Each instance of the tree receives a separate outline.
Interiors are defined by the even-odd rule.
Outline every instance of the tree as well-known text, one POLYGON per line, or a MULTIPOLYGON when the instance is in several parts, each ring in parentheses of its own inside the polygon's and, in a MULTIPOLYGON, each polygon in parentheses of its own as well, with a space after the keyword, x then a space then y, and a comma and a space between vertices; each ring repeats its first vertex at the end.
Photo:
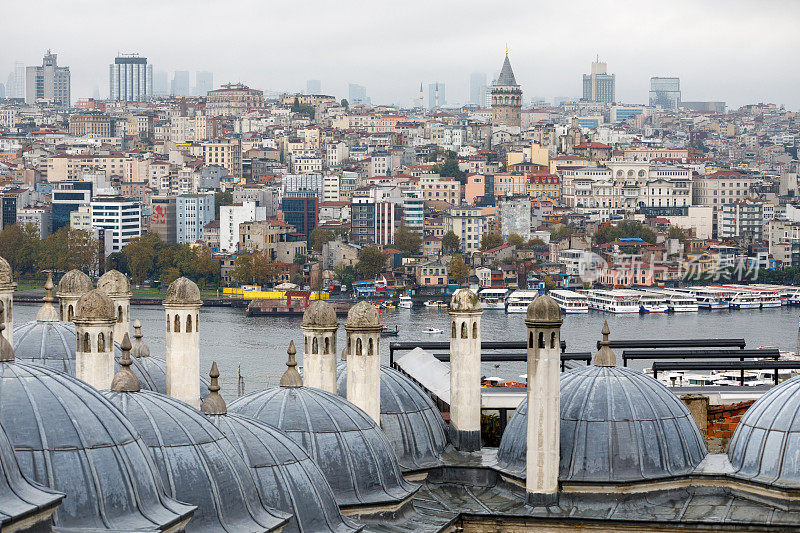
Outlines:
POLYGON ((419 252, 422 241, 421 237, 417 232, 410 229, 404 225, 401 225, 396 231, 394 237, 394 246, 400 250, 411 254, 415 254, 419 252))
POLYGON ((180 271, 175 267, 169 267, 164 271, 159 279, 161 286, 167 286, 174 281, 180 277, 180 271))
POLYGON ((540 238, 537 237, 530 239, 527 244, 528 249, 535 247, 533 246, 546 246, 546 243, 540 238))
POLYGON ((452 177, 457 179, 462 184, 466 183, 466 172, 461 170, 458 165, 457 154, 452 151, 448 151, 446 160, 442 164, 437 164, 432 167, 432 171, 437 174, 444 177, 452 177))
POLYGON ((571 225, 566 225, 560 224, 551 228, 551 240, 559 240, 563 238, 569 237, 575 233, 575 227, 571 225))
POLYGON ((217 280, 220 273, 220 265, 213 258, 212 252, 210 248, 206 246, 201 246, 196 249, 197 265, 196 263, 195 272, 199 282, 203 285, 209 284, 214 282, 217 280))
POLYGON ((333 232, 327 229, 317 227, 310 233, 310 244, 312 249, 316 251, 321 251, 325 243, 332 241, 335 237, 333 232))
POLYGON ((240 252, 234 260, 234 267, 231 273, 232 279, 239 285, 249 284, 253 282, 253 266, 251 254, 247 252, 240 252))
POLYGON ((451 260, 449 266, 449 271, 450 275, 460 287, 466 285, 470 272, 470 268, 465 263, 461 255, 456 253, 451 260))
POLYGON ((507 241, 506 239, 507 244, 515 246, 517 249, 521 249, 525 248, 527 244, 523 237, 515 233, 513 233, 508 236, 507 241))
POLYGON ((668 239, 678 239, 681 243, 685 252, 687 248, 689 239, 685 230, 677 226, 671 225, 668 232, 668 239))
POLYGON ((116 270, 122 273, 126 274, 130 274, 127 263, 127 259, 124 252, 115 252, 106 257, 106 268, 109 270, 116 270))
POLYGON ((604 225, 595 232, 594 237, 597 244, 603 244, 614 241, 620 238, 640 238, 648 243, 655 244, 657 239, 655 232, 649 227, 637 221, 628 220, 624 220, 619 222, 616 226, 604 225))
POLYGON ((36 226, 32 224, 14 224, 4 228, 0 235, 0 255, 8 261, 13 270, 21 274, 32 274, 40 269, 39 260, 41 255, 42 243, 39 238, 36 226))
POLYGON ((442 252, 445 254, 451 254, 456 252, 460 250, 460 238, 451 230, 444 234, 441 241, 442 247, 442 252))
POLYGON ((365 279, 374 279, 382 271, 385 266, 386 261, 386 257, 381 250, 371 247, 363 247, 358 254, 358 260, 356 265, 356 269, 365 279))
POLYGON ((354 268, 350 265, 346 265, 342 262, 338 262, 334 267, 334 274, 336 278, 341 284, 350 286, 356 278, 356 272, 354 268))
POLYGON ((349 110, 349 103, 347 99, 342 99, 340 103, 340 105, 346 109, 347 110, 349 110))
POLYGON ((223 205, 229 205, 233 203, 233 194, 229 191, 219 191, 215 193, 215 219, 218 220, 220 219, 220 207, 223 205))
POLYGON ((495 248, 503 244, 503 240, 501 235, 495 232, 488 232, 483 235, 481 239, 480 248, 483 251, 495 248))
POLYGON ((124 248, 123 252, 126 258, 131 276, 134 283, 140 283, 147 279, 152 279, 155 270, 156 260, 157 246, 160 240, 159 235, 149 232, 141 236, 131 239, 124 248))

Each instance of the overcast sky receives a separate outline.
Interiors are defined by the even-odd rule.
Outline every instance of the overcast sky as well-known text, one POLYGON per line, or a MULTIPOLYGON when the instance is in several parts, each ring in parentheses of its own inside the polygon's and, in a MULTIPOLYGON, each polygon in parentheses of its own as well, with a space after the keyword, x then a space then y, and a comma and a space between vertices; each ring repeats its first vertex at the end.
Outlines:
POLYGON ((683 100, 724 100, 731 106, 768 101, 800 110, 800 0, 670 0, 470 1, 405 0, 397 1, 304 0, 275 2, 266 0, 31 0, 3 0, 3 34, 0 49, 0 82, 4 82, 15 61, 38 65, 47 47, 58 54, 58 62, 71 68, 73 99, 91 96, 96 86, 104 97, 108 91, 108 66, 118 52, 139 52, 159 71, 190 70, 193 86, 195 70, 213 71, 215 85, 236 80, 269 91, 295 91, 305 89, 306 79, 320 79, 323 92, 346 98, 348 81, 365 85, 373 103, 415 103, 420 83, 444 82, 448 103, 462 103, 468 98, 470 72, 485 72, 490 80, 501 67, 506 42, 514 71, 526 97, 581 96, 581 79, 597 53, 616 77, 617 101, 646 103, 650 76, 679 76, 683 100))

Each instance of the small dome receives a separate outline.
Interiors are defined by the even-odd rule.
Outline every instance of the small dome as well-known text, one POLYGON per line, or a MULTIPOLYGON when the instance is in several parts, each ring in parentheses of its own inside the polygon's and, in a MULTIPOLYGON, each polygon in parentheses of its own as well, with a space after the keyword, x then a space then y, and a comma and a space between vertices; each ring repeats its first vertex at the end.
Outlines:
POLYGON ((102 320, 115 321, 115 310, 114 305, 110 298, 102 290, 94 289, 84 294, 77 302, 75 310, 75 320, 102 320))
POLYGON ((128 392, 103 391, 110 402, 119 408, 143 438, 170 496, 178 500, 198 506, 187 527, 187 531, 222 531, 261 532, 281 526, 289 517, 283 513, 266 508, 261 505, 254 481, 245 462, 231 442, 199 411, 176 399, 150 391, 128 392))
POLYGON ((378 311, 375 306, 366 300, 362 300, 351 307, 347 316, 346 328, 379 328, 380 324, 378 311))
MULTIPOLYGON (((561 422, 559 479, 563 481, 586 482, 628 482, 672 477, 691 473, 707 454, 705 445, 695 422, 684 403, 660 382, 639 371, 624 367, 588 366, 562 373, 560 388, 560 412, 561 422)), ((514 475, 525 478, 527 439, 527 400, 523 401, 507 425, 498 452, 498 467, 514 475)))
POLYGON ((796 415, 800 409, 800 377, 795 377, 777 386, 770 389, 744 413, 730 442, 728 453, 731 463, 735 470, 734 476, 779 487, 795 489, 800 488, 800 417, 796 415))
POLYGON ((478 296, 471 290, 462 288, 457 290, 452 296, 449 308, 450 312, 468 312, 481 311, 482 309, 478 296))
MULTIPOLYGON (((441 455, 447 444, 446 425, 440 412, 429 396, 422 391, 413 381, 398 371, 386 366, 381 366, 380 380, 381 388, 380 406, 381 410, 381 426, 393 448, 400 464, 404 471, 412 471, 441 465, 441 455)), ((337 394, 346 399, 347 380, 346 362, 340 362, 337 366, 337 394)))
POLYGON ((315 300, 308 306, 303 315, 302 326, 307 327, 319 327, 330 328, 338 326, 337 316, 332 305, 324 300, 315 300))
POLYGON ((59 528, 97 530, 161 530, 191 516, 193 508, 165 496, 165 488, 139 433, 122 414, 94 388, 70 376, 40 366, 13 361, 0 362, 0 421, 13 447, 21 469, 29 479, 67 495, 54 515, 54 523, 59 528))
POLYGON ((559 305, 550 296, 542 294, 536 297, 529 305, 527 309, 526 321, 550 323, 562 323, 561 311, 559 305))
POLYGON ((30 531, 38 531, 37 525, 49 522, 50 517, 47 511, 51 511, 64 499, 64 494, 56 492, 31 482, 22 474, 12 447, 7 435, 0 425, 0 523, 5 531, 6 527, 12 531, 17 531, 23 522, 32 522, 34 526, 30 531), (41 515, 37 518, 31 518, 37 514, 41 515))
POLYGON ((59 282, 58 289, 58 296, 72 295, 79 296, 92 290, 93 288, 91 280, 88 275, 82 271, 75 269, 73 269, 64 274, 59 282))
POLYGON ((293 515, 283 531, 290 532, 337 532, 358 531, 361 527, 342 516, 331 488, 323 473, 301 446, 280 431, 255 420, 232 414, 208 415, 213 424, 231 441, 248 464, 264 504, 293 515))
POLYGON ((97 285, 97 289, 101 290, 106 293, 109 297, 122 296, 131 296, 131 290, 128 278, 123 274, 116 270, 109 270, 102 275, 98 280, 97 285))
POLYGON ((192 281, 185 277, 180 277, 171 283, 168 288, 165 296, 164 303, 181 304, 202 304, 200 292, 198 286, 192 281))
POLYGON ((366 505, 391 504, 403 501, 418 488, 403 477, 396 457, 386 436, 369 416, 357 407, 338 396, 319 389, 301 386, 297 387, 276 387, 252 393, 237 399, 228 406, 228 411, 276 427, 305 449, 323 472, 332 489, 339 505, 360 507, 366 505))
POLYGON ((12 269, 10 265, 4 258, 0 257, 0 286, 8 286, 13 284, 13 274, 12 269))

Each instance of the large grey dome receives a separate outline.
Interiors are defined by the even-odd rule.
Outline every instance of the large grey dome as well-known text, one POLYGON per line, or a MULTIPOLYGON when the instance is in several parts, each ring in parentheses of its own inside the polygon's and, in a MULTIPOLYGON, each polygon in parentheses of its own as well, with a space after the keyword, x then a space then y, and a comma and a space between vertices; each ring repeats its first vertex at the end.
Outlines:
POLYGON ((124 415, 93 388, 79 380, 47 368, 11 360, 0 363, 0 421, 15 451, 21 470, 30 479, 67 495, 54 515, 54 524, 60 528, 90 529, 149 530, 175 526, 188 519, 194 508, 166 497, 164 487, 141 437, 124 415))
MULTIPOLYGON (((683 402, 661 383, 641 372, 624 367, 587 366, 562 373, 560 386, 561 402, 560 412, 561 422, 559 479, 563 481, 584 482, 627 482, 672 477, 691 473, 707 454, 704 442, 694 420, 683 402)), ((498 467, 510 473, 524 478, 527 446, 527 401, 523 400, 505 430, 498 452, 498 467)))
MULTIPOLYGON (((16 359, 22 361, 40 365, 75 376, 76 346, 76 336, 75 325, 70 322, 34 321, 14 327, 14 348, 16 359)), ((131 368, 139 380, 142 388, 166 394, 166 364, 163 358, 151 356, 138 358, 134 357, 131 368)), ((114 343, 115 372, 120 371, 119 360, 122 354, 119 345, 114 343)), ((208 394, 208 382, 200 376, 200 389, 202 399, 208 394)))
POLYGON ((52 514, 65 495, 30 482, 23 475, 20 469, 12 447, 4 430, 0 425, 0 529, 13 531, 18 530, 23 522, 35 527, 49 521, 52 514))
POLYGON ((750 407, 742 417, 729 445, 728 454, 736 476, 767 484, 794 489, 800 487, 800 410, 800 377, 795 377, 769 390, 750 407))
MULTIPOLYGON (((407 471, 441 466, 441 455, 447 444, 446 428, 443 417, 434 403, 413 381, 401 373, 387 366, 381 366, 380 378, 381 382, 380 404, 381 412, 381 427, 388 438, 402 468, 407 471)), ((347 380, 346 362, 340 362, 337 366, 337 394, 346 399, 347 380)))
POLYGON ((283 513, 267 509, 261 505, 254 481, 242 457, 227 438, 197 410, 178 400, 152 391, 126 392, 103 391, 111 403, 118 407, 142 436, 169 494, 175 498, 196 505, 197 510, 186 528, 191 531, 263 532, 279 528, 289 517, 283 513))
POLYGON ((342 516, 331 488, 323 473, 301 446, 280 431, 255 420, 232 414, 208 415, 210 419, 235 446, 248 464, 264 504, 294 515, 285 527, 286 532, 349 532, 361 530, 360 525, 342 516))
POLYGON ((281 430, 304 448, 324 473, 340 506, 359 506, 398 503, 412 494, 418 487, 403 478, 397 459, 386 436, 369 416, 357 407, 338 396, 316 388, 287 386, 272 388, 252 393, 237 399, 229 405, 229 411, 267 424, 281 430))

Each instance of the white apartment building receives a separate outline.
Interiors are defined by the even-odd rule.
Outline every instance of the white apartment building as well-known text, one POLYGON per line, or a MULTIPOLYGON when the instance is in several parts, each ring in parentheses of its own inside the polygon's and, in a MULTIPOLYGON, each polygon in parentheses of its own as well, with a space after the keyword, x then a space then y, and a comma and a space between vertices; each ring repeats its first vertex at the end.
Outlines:
POLYGON ((246 222, 261 221, 266 220, 266 207, 257 207, 255 201, 245 201, 241 203, 220 207, 220 250, 224 253, 233 253, 237 251, 240 236, 239 233, 239 224, 246 222))
POLYGON ((322 179, 322 201, 327 202, 331 201, 336 202, 340 200, 340 176, 333 174, 325 174, 322 179))
POLYGON ((141 216, 142 206, 138 200, 119 196, 97 196, 90 202, 92 226, 94 230, 105 230, 106 236, 106 243, 110 242, 105 251, 106 255, 121 251, 130 240, 141 235, 141 216), (110 241, 108 236, 109 232, 111 234, 110 241))
POLYGON ((302 174, 320 172, 322 171, 323 161, 321 157, 314 155, 298 155, 292 154, 292 172, 302 174))
POLYGON ((305 174, 284 174, 282 178, 282 196, 290 196, 294 193, 305 191, 313 191, 320 200, 323 196, 323 177, 321 173, 307 173, 305 174))
POLYGON ((483 217, 480 209, 476 208, 451 208, 444 217, 444 232, 453 231, 460 239, 462 253, 470 254, 480 249, 480 242, 483 235, 483 217))
POLYGON ((349 150, 347 144, 342 142, 328 144, 326 147, 326 162, 329 167, 337 166, 343 163, 349 156, 349 150))
POLYGON ((390 176, 392 169, 392 162, 391 153, 384 151, 377 151, 372 153, 370 160, 370 168, 369 166, 370 177, 385 176, 390 176))

